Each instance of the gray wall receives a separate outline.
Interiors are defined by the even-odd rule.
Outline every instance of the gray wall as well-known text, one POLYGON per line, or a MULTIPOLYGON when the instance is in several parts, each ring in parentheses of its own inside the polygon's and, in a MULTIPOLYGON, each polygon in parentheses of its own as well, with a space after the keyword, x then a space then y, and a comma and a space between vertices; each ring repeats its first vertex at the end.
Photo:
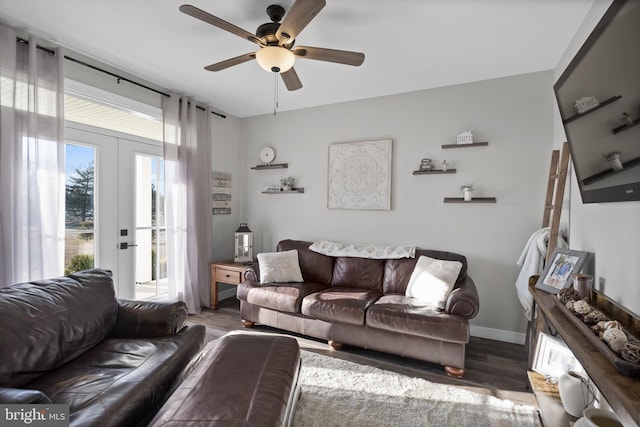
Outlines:
MULTIPOLYGON (((571 187, 570 244, 573 249, 595 253, 594 272, 594 283, 603 290, 604 294, 626 307, 636 314, 640 314, 640 287, 637 283, 640 274, 640 202, 589 204, 583 205, 575 175, 572 175, 571 187)), ((580 29, 567 49, 555 71, 555 79, 559 77, 611 3, 611 0, 596 0, 580 29)), ((554 116, 554 140, 557 147, 566 139, 557 109, 554 116)))
POLYGON ((516 295, 514 282, 519 271, 516 262, 529 236, 540 227, 550 154, 553 144, 553 71, 547 71, 347 103, 241 119, 243 191, 243 217, 254 231, 257 251, 273 251, 278 241, 287 238, 381 244, 413 244, 419 247, 454 251, 468 256, 470 274, 478 286, 481 305, 478 317, 472 321, 474 335, 522 343, 526 321, 516 295), (328 146, 333 142, 393 139, 392 209, 388 211, 334 210, 327 209, 327 178, 328 146), (497 204, 443 204, 443 198, 449 196, 461 197, 460 184, 475 183, 474 197, 497 197, 497 204), (425 156, 439 164, 445 158, 458 173, 445 175, 411 175, 425 156), (295 176, 298 186, 306 188, 304 194, 261 194, 263 188, 277 183, 283 175, 295 176), (272 146, 276 152, 275 163, 289 163, 289 169, 256 171, 249 168, 260 163, 259 152, 263 146, 272 146), (488 147, 443 150, 440 145, 455 143, 456 134, 471 129, 476 141, 489 141, 488 147))
POLYGON ((231 173, 232 187, 232 201, 231 214, 217 215, 212 215, 213 251, 213 261, 219 261, 232 259, 234 255, 234 232, 242 218, 242 189, 244 174, 240 166, 241 154, 240 131, 240 120, 233 116, 227 115, 226 119, 219 118, 214 116, 212 127, 212 171, 231 173))
MULTIPOLYGON (((212 261, 225 261, 234 258, 234 233, 240 222, 244 220, 242 213, 242 204, 244 173, 241 162, 242 145, 240 139, 240 120, 228 114, 226 119, 214 117, 212 127, 212 171, 231 173, 232 187, 232 201, 231 214, 219 215, 212 215, 212 232, 213 236, 212 261)), ((219 299, 235 297, 237 287, 225 284, 219 284, 219 299)), ((206 294, 210 296, 210 287, 207 283, 201 286, 206 286, 206 294)))

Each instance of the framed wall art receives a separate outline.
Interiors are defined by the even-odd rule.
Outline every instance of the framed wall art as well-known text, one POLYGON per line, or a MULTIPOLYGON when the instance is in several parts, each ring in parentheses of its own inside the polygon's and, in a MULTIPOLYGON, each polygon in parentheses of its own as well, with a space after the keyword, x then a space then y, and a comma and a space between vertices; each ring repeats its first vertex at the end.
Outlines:
POLYGON ((212 171, 211 175, 212 181, 212 211, 213 215, 224 215, 231 214, 232 198, 231 183, 232 185, 231 177, 232 179, 231 173, 212 171))
POLYGON ((573 278, 573 274, 579 273, 582 266, 588 254, 584 252, 560 248, 556 248, 553 253, 543 272, 540 276, 535 286, 537 288, 547 292, 556 294, 561 290, 571 285, 573 278))
POLYGON ((330 144, 329 149, 328 182, 328 208, 337 209, 391 210, 392 139, 375 141, 340 143, 330 144))

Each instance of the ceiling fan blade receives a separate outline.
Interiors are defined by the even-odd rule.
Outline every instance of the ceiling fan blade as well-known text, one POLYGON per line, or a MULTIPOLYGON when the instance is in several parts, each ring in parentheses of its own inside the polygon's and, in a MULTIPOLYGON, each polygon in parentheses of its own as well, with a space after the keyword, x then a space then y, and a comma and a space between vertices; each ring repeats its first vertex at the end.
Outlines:
POLYGON ((302 88, 302 84, 294 68, 293 67, 285 72, 280 74, 286 86, 289 91, 294 91, 302 88))
POLYGON ((277 38, 280 46, 291 43, 298 35, 326 4, 326 0, 296 0, 287 13, 276 33, 277 38))
POLYGON ((298 46, 291 51, 298 57, 316 60, 338 63, 347 65, 358 66, 362 64, 365 58, 365 53, 322 48, 303 46, 298 46))
POLYGON ((243 29, 206 12, 194 6, 188 4, 184 4, 179 7, 180 11, 186 14, 229 32, 257 44, 261 46, 265 45, 265 43, 262 39, 251 33, 243 29))
POLYGON ((250 60, 255 59, 255 52, 245 54, 230 59, 206 66, 204 70, 213 71, 220 71, 227 68, 246 62, 250 60))

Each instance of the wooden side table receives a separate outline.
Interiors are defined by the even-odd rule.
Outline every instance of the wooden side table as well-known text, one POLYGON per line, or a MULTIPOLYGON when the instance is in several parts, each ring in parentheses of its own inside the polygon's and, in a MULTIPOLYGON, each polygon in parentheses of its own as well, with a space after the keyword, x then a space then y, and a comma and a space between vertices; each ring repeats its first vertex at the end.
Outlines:
POLYGON ((239 285, 244 279, 244 274, 250 267, 249 265, 242 263, 236 263, 232 261, 227 261, 223 262, 210 263, 211 277, 211 288, 210 303, 211 309, 218 309, 218 282, 233 285, 239 285))

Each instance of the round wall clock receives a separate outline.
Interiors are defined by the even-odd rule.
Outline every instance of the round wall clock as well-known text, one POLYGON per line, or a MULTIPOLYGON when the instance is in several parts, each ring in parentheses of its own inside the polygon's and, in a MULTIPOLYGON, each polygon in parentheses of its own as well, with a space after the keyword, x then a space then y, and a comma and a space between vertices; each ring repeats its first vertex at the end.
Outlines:
POLYGON ((275 153, 272 147, 264 147, 260 152, 260 158, 264 163, 268 164, 272 162, 275 158, 275 153))

